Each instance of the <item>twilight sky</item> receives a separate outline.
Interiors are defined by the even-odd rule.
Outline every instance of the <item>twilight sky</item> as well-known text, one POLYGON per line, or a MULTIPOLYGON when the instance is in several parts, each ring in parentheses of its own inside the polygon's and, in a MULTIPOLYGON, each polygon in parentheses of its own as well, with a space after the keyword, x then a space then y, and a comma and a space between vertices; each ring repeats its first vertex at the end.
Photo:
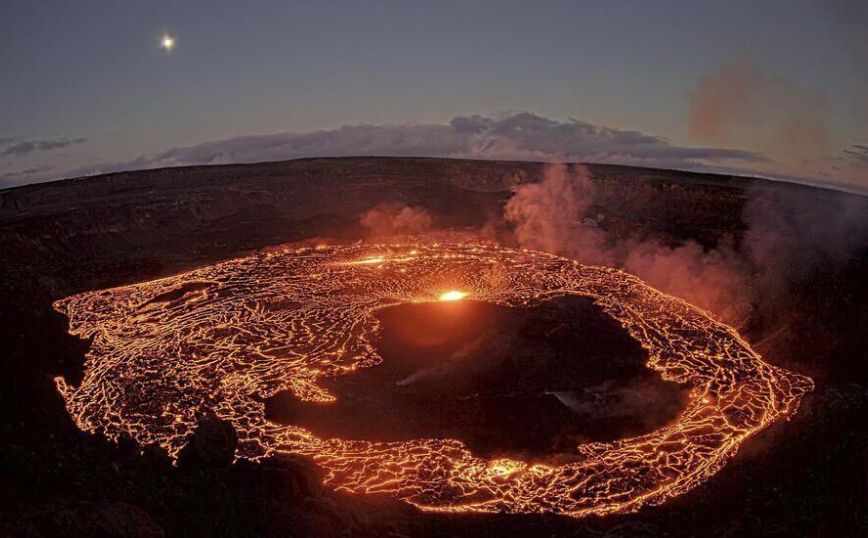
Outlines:
POLYGON ((418 155, 610 162, 703 170, 737 171, 777 177, 847 183, 868 190, 868 3, 861 0, 581 1, 292 2, 281 0, 139 1, 0 0, 0 187, 115 170, 203 163, 248 162, 320 155, 418 155), (164 32, 177 38, 174 51, 159 48, 164 32))

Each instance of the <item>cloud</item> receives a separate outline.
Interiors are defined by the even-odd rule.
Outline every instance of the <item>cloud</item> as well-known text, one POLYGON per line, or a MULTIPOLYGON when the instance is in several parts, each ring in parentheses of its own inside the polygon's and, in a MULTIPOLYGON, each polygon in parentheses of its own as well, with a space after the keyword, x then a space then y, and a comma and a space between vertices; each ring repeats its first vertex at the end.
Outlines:
POLYGON ((847 159, 854 164, 861 167, 868 167, 868 146, 858 144, 854 144, 849 148, 844 151, 847 159))
POLYGON ((724 161, 761 161, 764 157, 749 151, 708 148, 686 148, 672 145, 660 138, 636 132, 596 126, 576 120, 557 121, 526 112, 522 112, 498 118, 488 118, 476 115, 456 117, 448 124, 357 125, 307 133, 288 133, 234 138, 171 150, 138 159, 135 163, 150 168, 194 163, 208 164, 263 161, 315 156, 348 156, 371 155, 459 157, 490 159, 598 161, 654 165, 714 163, 724 161))
POLYGON ((526 112, 522 112, 498 119, 487 118, 479 116, 459 117, 452 120, 449 125, 455 133, 470 135, 471 144, 468 153, 473 156, 481 156, 487 158, 518 158, 522 159, 609 162, 632 164, 660 165, 665 163, 698 164, 717 163, 723 161, 739 161, 756 162, 765 160, 763 156, 747 151, 709 148, 695 148, 675 146, 661 138, 635 131, 604 127, 577 120, 557 121, 526 112))
POLYGON ((690 133, 698 139, 712 144, 730 144, 736 141, 749 147, 757 148, 775 159, 803 162, 827 155, 833 144, 827 123, 828 105, 824 94, 805 91, 786 78, 770 73, 745 56, 722 62, 714 70, 700 78, 689 94, 691 104, 690 119, 690 133))
POLYGON ((68 170, 66 177, 124 170, 204 164, 220 164, 284 160, 307 157, 371 156, 414 156, 548 161, 577 161, 628 164, 653 167, 703 169, 724 165, 764 162, 765 158, 757 153, 743 150, 676 146, 659 137, 634 131, 598 126, 578 120, 557 121, 527 112, 521 112, 493 118, 476 115, 456 117, 447 124, 356 125, 321 131, 236 137, 184 147, 175 147, 163 152, 142 156, 129 162, 105 163, 68 170))
POLYGON ((7 176, 8 178, 12 179, 24 177, 28 177, 34 175, 46 173, 55 170, 55 168, 50 166, 44 165, 46 166, 37 166, 29 168, 24 169, 19 172, 14 173, 7 176))
POLYGON ((0 144, 16 142, 9 146, 0 151, 0 157, 18 157, 39 151, 46 151, 64 148, 68 146, 85 142, 87 138, 77 138, 73 139, 63 138, 30 140, 15 142, 15 138, 5 138, 0 140, 0 144))

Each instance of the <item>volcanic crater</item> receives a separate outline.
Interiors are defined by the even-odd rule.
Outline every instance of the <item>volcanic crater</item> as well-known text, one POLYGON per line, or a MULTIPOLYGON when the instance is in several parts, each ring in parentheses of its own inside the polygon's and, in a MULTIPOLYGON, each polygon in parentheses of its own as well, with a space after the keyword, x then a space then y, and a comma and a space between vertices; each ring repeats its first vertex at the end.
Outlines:
POLYGON ((238 432, 237 459, 257 460, 275 454, 307 456, 324 469, 326 486, 357 493, 387 493, 424 509, 443 511, 553 512, 577 516, 630 511, 689 491, 718 471, 749 435, 796 411, 802 395, 814 386, 810 379, 765 363, 733 330, 686 303, 653 289, 626 273, 537 252, 477 242, 442 243, 428 236, 412 243, 283 249, 230 260, 164 279, 72 296, 54 303, 70 319, 70 333, 93 338, 81 383, 75 387, 59 376, 56 384, 77 426, 115 439, 130 436, 141 444, 157 443, 177 458, 204 415, 215 414, 238 432))
POLYGON ((576 446, 593 441, 607 441, 649 433, 675 418, 687 403, 688 387, 664 380, 646 365, 648 354, 635 339, 588 297, 562 295, 532 307, 508 307, 477 301, 410 303, 387 307, 375 312, 381 328, 374 344, 382 363, 325 380, 321 383, 337 400, 328 402, 304 402, 288 391, 282 391, 266 400, 266 417, 278 423, 303 427, 319 437, 379 441, 405 441, 420 438, 458 438, 476 454, 485 457, 507 456, 533 460, 563 460, 577 457, 576 446))

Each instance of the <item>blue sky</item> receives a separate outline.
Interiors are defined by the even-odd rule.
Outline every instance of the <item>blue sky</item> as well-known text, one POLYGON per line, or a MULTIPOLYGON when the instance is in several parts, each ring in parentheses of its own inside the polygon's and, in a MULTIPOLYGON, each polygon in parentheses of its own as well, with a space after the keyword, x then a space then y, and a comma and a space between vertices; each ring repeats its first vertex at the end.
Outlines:
POLYGON ((0 40, 0 184, 10 185, 122 168, 302 156, 309 150, 331 155, 343 152, 586 160, 752 172, 767 175, 805 177, 868 185, 868 69, 863 68, 868 50, 868 9, 859 0, 750 1, 436 2, 137 1, 129 2, 91 0, 87 2, 3 0, 0 40), (549 122, 535 140, 493 127, 525 112, 549 122), (617 148, 604 146, 611 133, 636 132, 674 149, 671 153, 624 150, 626 137, 619 133, 617 148), (313 145, 294 142, 284 155, 272 136, 267 154, 255 151, 258 135, 305 136, 322 131, 326 140, 313 145), (475 116, 491 120, 484 132, 468 139, 455 131, 453 119, 475 116), (166 31, 178 39, 171 54, 158 47, 166 31), (739 150, 730 159, 693 152, 697 150, 739 150), (370 128, 348 140, 344 125, 370 128))

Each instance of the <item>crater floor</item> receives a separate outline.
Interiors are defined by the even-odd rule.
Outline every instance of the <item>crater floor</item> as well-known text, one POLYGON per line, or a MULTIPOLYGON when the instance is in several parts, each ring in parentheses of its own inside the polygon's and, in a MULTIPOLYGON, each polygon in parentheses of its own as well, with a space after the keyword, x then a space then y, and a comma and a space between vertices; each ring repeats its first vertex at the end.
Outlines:
POLYGON ((319 437, 381 441, 403 441, 427 437, 458 439, 480 457, 506 456, 542 460, 557 455, 562 459, 577 455, 576 446, 591 441, 609 441, 650 432, 675 418, 686 404, 687 388, 661 379, 659 375, 646 367, 648 353, 613 319, 586 297, 565 295, 529 308, 512 308, 470 300, 409 304, 387 307, 375 313, 382 329, 373 344, 384 362, 323 381, 323 385, 337 400, 326 403, 301 401, 289 391, 281 391, 266 402, 266 417, 281 423, 303 427, 319 437))

